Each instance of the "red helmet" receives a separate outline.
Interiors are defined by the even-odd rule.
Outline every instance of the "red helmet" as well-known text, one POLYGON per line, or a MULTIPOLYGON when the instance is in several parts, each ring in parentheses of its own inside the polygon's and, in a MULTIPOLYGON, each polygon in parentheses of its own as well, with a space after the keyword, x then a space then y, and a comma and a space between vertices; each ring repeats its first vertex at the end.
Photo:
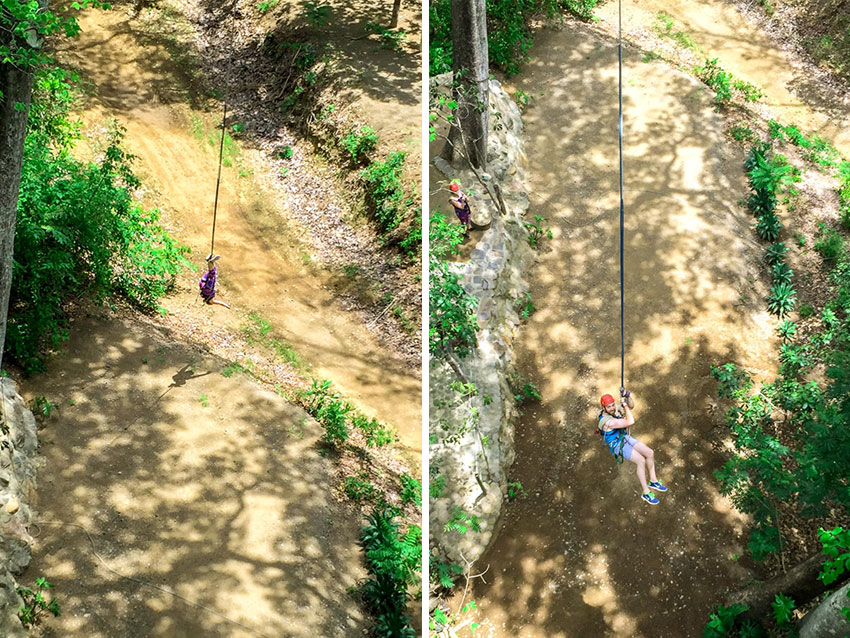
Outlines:
POLYGON ((459 186, 458 184, 453 182, 453 183, 450 184, 449 187, 451 191, 456 192, 459 190, 459 186))
POLYGON ((603 394, 600 400, 602 407, 604 407, 611 404, 615 402, 615 400, 613 396, 609 394, 603 394))

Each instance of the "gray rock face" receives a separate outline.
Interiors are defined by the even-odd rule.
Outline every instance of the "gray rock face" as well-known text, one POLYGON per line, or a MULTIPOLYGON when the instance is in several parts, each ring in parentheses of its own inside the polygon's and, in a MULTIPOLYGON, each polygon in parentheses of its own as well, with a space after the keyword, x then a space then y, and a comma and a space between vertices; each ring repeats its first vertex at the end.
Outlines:
POLYGON ((826 638, 830 637, 841 638, 850 634, 850 621, 841 612, 842 607, 850 607, 850 599, 847 594, 850 590, 850 583, 847 583, 829 596, 826 600, 806 615, 802 620, 799 627, 799 638, 826 638))
POLYGON ((18 618, 18 609, 22 602, 16 591, 18 585, 13 575, 20 575, 30 562, 30 538, 27 528, 32 519, 31 503, 35 500, 36 486, 35 457, 37 446, 37 427, 33 415, 17 392, 14 382, 9 379, 0 379, 0 399, 2 406, 0 413, 0 636, 7 638, 25 638, 27 634, 18 618))
MULTIPOLYGON (((452 269, 460 275, 462 286, 479 300, 477 311, 479 326, 477 349, 457 364, 464 376, 475 386, 477 393, 465 399, 449 385, 459 377, 448 364, 435 360, 430 361, 430 463, 446 482, 442 496, 430 500, 430 523, 432 552, 447 560, 463 565, 480 557, 492 540, 507 489, 508 476, 515 454, 512 418, 515 412, 515 402, 508 381, 513 371, 513 337, 520 323, 516 302, 529 290, 523 274, 536 256, 528 244, 524 221, 529 204, 524 183, 522 125, 519 110, 497 81, 491 79, 489 90, 492 119, 489 137, 487 182, 501 186, 507 214, 503 216, 483 191, 475 196, 475 210, 483 211, 477 226, 487 227, 472 251, 468 262, 451 264, 452 269), (462 515, 461 524, 469 528, 469 517, 475 517, 481 531, 469 529, 464 534, 445 530, 446 524, 462 515)), ((463 184, 477 186, 476 176, 464 165, 452 166, 437 157, 432 164, 445 175, 460 179, 463 184)), ((432 90, 444 90, 451 84, 447 76, 441 76, 432 82, 432 90)))

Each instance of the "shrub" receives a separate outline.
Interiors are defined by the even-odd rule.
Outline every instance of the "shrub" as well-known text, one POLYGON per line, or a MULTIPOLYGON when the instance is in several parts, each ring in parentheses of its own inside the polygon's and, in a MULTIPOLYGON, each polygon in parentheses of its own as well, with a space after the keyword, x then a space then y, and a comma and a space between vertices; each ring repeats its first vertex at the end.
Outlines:
POLYGON ((756 217, 760 217, 766 215, 774 214, 776 206, 776 196, 773 191, 760 189, 752 192, 747 201, 747 205, 749 209, 756 217))
POLYGON ((89 295, 97 302, 111 301, 121 296, 145 311, 155 311, 159 299, 172 289, 177 272, 188 263, 184 256, 189 250, 175 242, 158 223, 159 210, 145 210, 131 199, 140 183, 130 168, 134 157, 122 148, 123 129, 111 124, 104 156, 86 163, 72 157, 76 131, 68 121, 71 88, 61 74, 38 74, 25 145, 19 197, 6 345, 8 353, 29 373, 44 370, 44 350, 56 347, 67 338, 67 321, 61 305, 72 296, 89 295))
POLYGON ((774 265, 783 261, 787 254, 787 246, 782 242, 776 242, 767 247, 765 254, 765 261, 770 265, 774 265))
POLYGON ((768 308, 771 313, 778 315, 782 317, 793 309, 796 302, 796 292, 791 284, 781 283, 772 287, 768 297, 768 308))
POLYGON ((730 101, 732 97, 732 75, 721 68, 718 63, 718 57, 710 60, 706 59, 704 65, 695 68, 696 75, 712 89, 716 94, 715 100, 719 103, 724 103, 730 101))
POLYGON ((774 284, 790 284, 793 277, 793 270, 784 262, 781 262, 774 264, 771 271, 774 284))
POLYGON ((795 335, 797 331, 797 327, 796 323, 790 320, 785 320, 780 323, 777 329, 779 334, 783 340, 788 340, 792 339, 795 335))
POLYGON ((773 242, 777 239, 782 228, 782 224, 778 217, 774 214, 766 214, 759 218, 756 227, 756 231, 762 239, 773 242))
POLYGON ((401 487, 402 487, 400 496, 403 503, 412 503, 421 508, 422 496, 422 487, 419 481, 407 474, 402 474, 401 479, 401 487))
POLYGON ((342 138, 341 143, 344 148, 349 152, 352 162, 358 163, 370 152, 374 150, 377 144, 377 134, 370 126, 362 126, 359 132, 351 132, 342 138))
POLYGON ((822 234, 822 238, 814 244, 814 249, 818 251, 826 262, 836 262, 844 251, 844 241, 841 235, 835 229, 827 229, 825 225, 821 222, 818 226, 822 234))
POLYGON ((36 588, 35 592, 31 588, 22 587, 17 589, 17 593, 21 596, 23 603, 19 608, 18 616, 25 629, 39 625, 44 612, 49 612, 55 617, 60 616, 60 607, 55 597, 48 603, 44 596, 44 592, 51 587, 47 579, 43 577, 38 577, 35 582, 36 588))
POLYGON ((367 417, 357 414, 351 420, 351 426, 360 429, 364 434, 366 441, 368 447, 381 447, 395 441, 397 437, 393 431, 383 425, 376 419, 368 419, 367 417))
POLYGON ((363 473, 358 477, 349 476, 345 478, 344 486, 344 490, 349 499, 357 503, 361 503, 372 500, 377 494, 376 488, 369 482, 367 474, 363 473))
POLYGON ((361 176, 366 187, 367 200, 378 224, 382 231, 387 232, 399 225, 407 206, 401 181, 401 175, 406 154, 402 152, 392 152, 385 161, 373 161, 367 168, 362 171, 361 176))

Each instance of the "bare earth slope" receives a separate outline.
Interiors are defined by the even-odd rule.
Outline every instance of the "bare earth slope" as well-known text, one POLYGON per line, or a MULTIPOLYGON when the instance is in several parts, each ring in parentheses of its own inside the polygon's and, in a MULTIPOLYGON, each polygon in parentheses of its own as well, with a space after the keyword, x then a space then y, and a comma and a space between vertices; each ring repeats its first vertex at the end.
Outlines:
MULTIPOLYGON (((380 345, 359 316, 345 313, 328 290, 328 274, 317 268, 306 268, 299 238, 304 234, 281 201, 250 174, 242 176, 235 166, 223 171, 216 229, 216 252, 222 254, 220 297, 233 305, 236 312, 199 305, 195 273, 185 272, 181 282, 181 294, 164 301, 165 308, 188 322, 213 322, 236 329, 245 323, 247 314, 256 311, 271 322, 302 359, 312 364, 315 377, 328 378, 365 412, 397 427, 404 445, 415 452, 421 448, 420 373, 380 345)), ((215 119, 181 105, 185 88, 164 42, 149 39, 125 7, 109 12, 92 12, 82 21, 83 33, 60 54, 62 60, 79 69, 84 79, 93 83, 96 89, 83 116, 92 126, 115 117, 126 129, 126 145, 138 158, 138 171, 149 193, 148 202, 162 208, 165 221, 178 239, 191 247, 193 260, 200 264, 209 247, 217 159, 215 149, 192 135, 193 122, 215 119)), ((252 169, 248 153, 241 169, 246 172, 252 169)), ((309 198, 303 198, 303 206, 310 206, 309 198)))
POLYGON ((369 624, 346 590, 364 576, 356 538, 359 521, 330 502, 332 461, 321 456, 317 447, 321 427, 301 410, 243 376, 223 377, 221 361, 204 355, 149 328, 126 320, 88 317, 75 324, 65 357, 54 359, 37 390, 59 406, 42 431, 37 535, 29 574, 47 575, 61 601, 63 616, 46 622, 38 635, 46 637, 139 638, 345 637, 358 634, 369 624), (120 577, 111 570, 164 587, 237 622, 240 626, 159 590, 120 577), (106 567, 92 552, 92 541, 106 567))
POLYGON ((532 188, 530 213, 547 216, 555 234, 531 274, 531 292, 537 309, 517 341, 519 373, 539 385, 542 401, 526 409, 517 428, 517 459, 511 479, 522 481, 530 496, 509 505, 497 541, 476 567, 490 566, 486 584, 476 583, 473 594, 484 622, 483 635, 502 638, 570 638, 582 636, 661 637, 698 635, 718 592, 748 574, 731 556, 742 553, 742 518, 717 491, 711 474, 722 462, 714 447, 710 364, 733 359, 760 371, 772 366, 773 321, 764 309, 765 286, 754 278, 761 251, 753 239, 748 216, 736 202, 746 190, 740 152, 724 142, 721 119, 713 112, 710 94, 700 83, 661 64, 642 64, 640 53, 626 47, 624 76, 626 219, 626 383, 637 396, 635 435, 656 450, 660 477, 671 486, 656 508, 641 502, 633 464, 618 466, 594 433, 598 396, 620 386, 618 260, 617 141, 617 52, 615 39, 590 36, 584 27, 568 26, 559 31, 542 31, 535 40, 535 55, 516 85, 536 98, 526 112, 528 171, 532 188))

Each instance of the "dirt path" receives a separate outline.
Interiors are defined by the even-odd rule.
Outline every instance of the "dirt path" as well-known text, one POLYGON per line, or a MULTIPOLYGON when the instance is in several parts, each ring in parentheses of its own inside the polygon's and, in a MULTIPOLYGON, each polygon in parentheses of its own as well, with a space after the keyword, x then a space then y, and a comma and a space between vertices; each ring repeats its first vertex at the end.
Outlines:
MULTIPOLYGON (((344 312, 328 289, 330 274, 309 265, 309 246, 300 241, 303 231, 292 221, 285 204, 273 196, 253 174, 250 154, 246 153, 241 164, 223 171, 216 232, 216 252, 222 253, 220 297, 232 303, 237 312, 206 308, 197 302, 196 273, 184 273, 180 294, 162 303, 172 315, 237 329, 251 312, 258 313, 273 324, 282 339, 291 344, 301 359, 311 364, 313 376, 329 379, 369 415, 396 426, 404 445, 415 454, 421 450, 420 375, 399 357, 383 349, 358 316, 344 312)), ((191 246, 193 262, 200 263, 209 250, 212 201, 216 179, 216 150, 192 132, 199 122, 210 130, 215 117, 179 104, 186 90, 165 43, 149 39, 125 7, 109 12, 91 12, 82 20, 83 33, 60 58, 80 70, 83 77, 97 88, 82 117, 93 126, 115 117, 126 129, 126 146, 138 156, 138 172, 150 194, 146 199, 164 210, 164 220, 179 240, 191 246)))
POLYGON ((62 617, 48 621, 37 635, 47 638, 169 638, 346 637, 360 634, 370 624, 346 589, 365 576, 355 541, 360 517, 344 513, 331 500, 333 462, 319 454, 317 443, 322 428, 302 411, 240 374, 228 379, 221 375, 222 363, 128 320, 87 317, 75 324, 65 355, 51 360, 48 373, 24 385, 25 392, 46 395, 58 408, 40 430, 39 520, 69 524, 60 526, 39 522, 29 574, 47 575, 61 601, 62 617), (160 590, 121 578, 109 569, 169 589, 242 625, 230 623, 213 613, 200 610, 160 590), (109 570, 94 555, 88 538, 84 527, 109 570))
POLYGON ((531 292, 537 309, 517 341, 518 372, 539 385, 543 401, 526 409, 517 428, 517 459, 512 476, 530 492, 527 498, 508 505, 497 541, 476 567, 491 565, 486 584, 477 583, 473 593, 484 624, 478 635, 503 638, 569 638, 581 636, 658 637, 699 635, 718 591, 735 584, 749 572, 731 557, 743 554, 742 518, 717 491, 711 475, 722 461, 712 444, 714 384, 709 375, 709 364, 732 359, 764 372, 772 366, 773 320, 764 309, 765 284, 758 280, 760 254, 746 213, 736 202, 746 190, 740 151, 725 143, 720 118, 712 109, 711 96, 698 82, 661 64, 644 64, 639 53, 626 48, 624 76, 626 207, 626 384, 636 393, 638 422, 632 433, 656 450, 660 477, 671 486, 656 508, 641 502, 633 465, 618 466, 593 432, 599 395, 619 387, 619 330, 617 168, 617 41, 589 35, 584 27, 540 32, 535 41, 535 57, 516 85, 537 98, 525 114, 532 209, 550 220, 554 235, 531 273, 531 292))
MULTIPOLYGON (((687 0, 622 0, 624 39, 651 30, 660 11, 674 18, 674 31, 685 31, 706 54, 698 57, 701 64, 705 57, 719 57, 719 64, 738 78, 751 82, 763 90, 766 96, 761 101, 783 124, 796 124, 806 135, 815 132, 832 142, 845 157, 850 157, 850 102, 846 93, 840 94, 817 81, 815 71, 787 51, 783 50, 768 36, 744 18, 733 3, 716 0, 695 3, 687 0)), ((617 20, 617 2, 603 4, 596 13, 612 32, 616 34, 617 20)))

